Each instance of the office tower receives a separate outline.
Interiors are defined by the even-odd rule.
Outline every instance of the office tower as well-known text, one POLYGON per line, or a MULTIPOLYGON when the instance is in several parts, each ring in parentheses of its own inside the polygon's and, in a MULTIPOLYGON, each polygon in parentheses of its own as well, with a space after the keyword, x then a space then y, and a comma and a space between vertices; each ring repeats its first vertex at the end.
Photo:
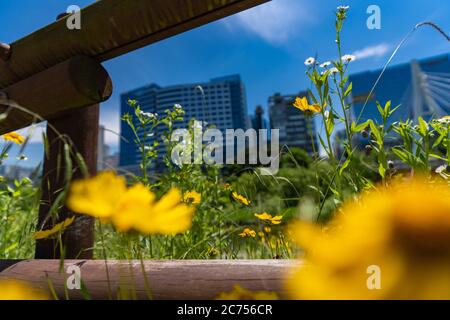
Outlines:
MULTIPOLYGON (((293 104, 297 95, 284 95, 278 93, 268 98, 269 107, 270 125, 271 129, 279 129, 280 147, 286 146, 291 147, 298 147, 303 149, 312 154, 313 152, 313 143, 315 150, 318 150, 317 138, 314 120, 310 117, 308 118, 304 113, 293 106, 293 104), (314 133, 311 139, 310 130, 314 133)), ((298 96, 302 97, 307 95, 306 92, 302 92, 298 96)))
MULTIPOLYGON (((121 95, 121 114, 129 113, 133 111, 128 105, 128 99, 134 99, 138 101, 142 111, 160 115, 164 114, 166 109, 171 109, 177 104, 181 105, 185 112, 184 121, 175 123, 175 128, 188 128, 189 121, 194 118, 199 121, 204 121, 214 126, 223 132, 227 129, 246 129, 248 120, 245 88, 239 74, 212 79, 208 82, 183 84, 165 87, 153 84, 130 91, 121 95)), ((134 138, 131 129, 122 121, 121 125, 120 166, 124 169, 134 171, 141 161, 141 155, 137 147, 134 143, 134 138)), ((158 127, 152 139, 160 139, 161 135, 165 128, 158 127)), ((165 152, 162 142, 159 148, 160 158, 165 152)), ((154 169, 158 171, 162 170, 158 163, 154 169)))

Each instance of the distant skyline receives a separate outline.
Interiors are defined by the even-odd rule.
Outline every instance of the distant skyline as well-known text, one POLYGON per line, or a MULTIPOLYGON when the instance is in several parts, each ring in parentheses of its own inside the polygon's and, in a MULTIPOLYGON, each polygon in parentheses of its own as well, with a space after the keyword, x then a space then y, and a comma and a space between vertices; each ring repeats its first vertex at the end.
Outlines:
MULTIPOLYGON (((164 86, 203 81, 229 74, 240 74, 246 86, 249 113, 253 114, 256 105, 262 105, 267 118, 267 98, 277 92, 284 94, 295 94, 309 87, 303 62, 308 57, 317 55, 322 62, 337 57, 334 41, 334 11, 337 5, 350 5, 349 17, 344 28, 343 40, 345 53, 355 54, 360 58, 351 65, 350 73, 376 69, 382 67, 397 44, 419 21, 432 20, 449 33, 450 21, 447 16, 450 11, 449 0, 373 1, 358 0, 342 1, 316 0, 274 0, 266 4, 179 35, 107 62, 104 65, 114 81, 114 95, 101 108, 101 122, 107 129, 119 132, 120 94, 150 83, 155 83, 164 86), (366 28, 367 6, 375 4, 381 8, 382 30, 370 30, 366 28)), ((2 0, 0 4, 0 41, 12 42, 52 22, 59 13, 64 12, 69 5, 74 4, 84 7, 95 1, 83 0, 41 0, 2 0)), ((449 52, 449 43, 430 28, 426 27, 419 30, 412 36, 394 59, 393 65, 449 52)), ((26 150, 29 160, 24 165, 33 166, 42 160, 42 149, 35 145, 26 150)), ((105 139, 113 151, 118 149, 118 136, 108 133, 105 139)), ((40 134, 35 134, 32 141, 37 145, 40 134)))

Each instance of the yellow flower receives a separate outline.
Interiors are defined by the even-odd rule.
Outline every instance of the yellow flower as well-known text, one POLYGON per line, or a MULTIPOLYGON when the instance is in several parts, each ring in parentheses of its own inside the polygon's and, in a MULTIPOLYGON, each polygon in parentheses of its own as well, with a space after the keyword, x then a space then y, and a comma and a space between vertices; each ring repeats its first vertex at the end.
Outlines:
POLYGON ((67 205, 71 210, 98 218, 109 218, 114 214, 122 195, 124 195, 126 191, 126 182, 124 177, 117 176, 113 171, 105 171, 92 178, 77 181, 73 182, 70 188, 70 195, 67 201, 67 205))
POLYGON ((293 299, 450 299, 450 220, 450 186, 443 182, 432 182, 422 179, 395 182, 391 186, 362 194, 359 200, 344 204, 339 215, 331 223, 326 231, 314 225, 299 223, 293 229, 294 240, 306 251, 306 266, 300 266, 294 270, 286 286, 293 299), (377 276, 381 287, 372 288, 377 282, 377 276))
POLYGON ((264 230, 266 233, 270 233, 271 232, 271 228, 269 227, 265 227, 264 230))
POLYGON ((247 206, 250 205, 250 201, 248 199, 241 195, 236 192, 233 192, 232 195, 233 199, 234 199, 239 202, 247 206))
POLYGON ((258 235, 259 237, 264 238, 265 236, 264 232, 260 231, 259 230, 258 235))
POLYGON ((232 190, 232 188, 231 184, 227 183, 225 183, 224 186, 224 190, 228 190, 226 191, 232 190))
POLYGON ((118 231, 125 232, 134 230, 144 234, 158 234, 171 235, 187 231, 192 226, 192 219, 195 209, 183 203, 181 193, 178 189, 172 189, 157 202, 154 193, 141 184, 137 184, 127 189, 125 179, 112 172, 104 172, 93 178, 74 182, 71 188, 67 204, 70 209, 77 212, 99 218, 103 221, 111 221, 118 231))
POLYGON ((201 200, 201 194, 195 191, 189 191, 185 193, 184 198, 184 202, 189 203, 196 204, 200 204, 201 200))
POLYGON ((3 134, 2 136, 5 140, 13 142, 20 145, 21 144, 25 141, 25 138, 19 134, 15 132, 9 132, 11 133, 3 134))
POLYGON ((171 235, 184 232, 190 229, 192 225, 192 219, 195 211, 194 207, 186 205, 182 201, 181 192, 177 189, 173 188, 168 192, 157 202, 152 203, 150 207, 147 207, 147 211, 144 211, 136 225, 135 224, 135 229, 140 232, 146 234, 156 234, 171 235))
POLYGON ((312 115, 312 114, 321 112, 322 110, 321 106, 317 104, 311 105, 308 102, 306 97, 300 98, 298 96, 293 104, 294 107, 304 112, 308 115, 312 115))
POLYGON ((73 217, 65 219, 65 220, 53 226, 51 229, 38 231, 34 234, 34 238, 37 240, 50 238, 51 237, 57 234, 61 233, 69 226, 74 222, 75 216, 73 216, 73 217))
POLYGON ((280 215, 274 217, 271 215, 265 212, 261 214, 255 214, 255 216, 259 219, 263 221, 268 222, 274 225, 278 225, 281 224, 282 216, 280 215))
POLYGON ((244 237, 254 237, 252 238, 256 237, 256 232, 253 230, 249 228, 245 228, 242 233, 239 234, 239 236, 244 237))
POLYGON ((228 292, 224 292, 219 295, 215 300, 278 300, 278 296, 276 292, 260 291, 251 291, 242 287, 239 285, 235 285, 232 291, 228 292))
POLYGON ((50 295, 43 290, 33 287, 26 283, 21 281, 13 280, 0 280, 0 300, 50 300, 50 295))

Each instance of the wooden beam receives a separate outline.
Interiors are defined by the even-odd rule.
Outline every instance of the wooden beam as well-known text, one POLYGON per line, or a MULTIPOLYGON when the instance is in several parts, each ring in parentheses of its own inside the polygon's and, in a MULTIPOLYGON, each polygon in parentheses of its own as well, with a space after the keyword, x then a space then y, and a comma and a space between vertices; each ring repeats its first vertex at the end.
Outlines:
POLYGON ((11 51, 8 58, 0 61, 0 89, 6 87, 73 57, 77 55, 84 55, 93 57, 100 62, 113 58, 139 48, 164 39, 268 1, 267 0, 127 0, 102 0, 94 3, 81 11, 81 30, 68 30, 65 17, 11 44, 11 51))
MULTIPOLYGON (((238 284, 247 289, 254 291, 262 290, 276 292, 284 298, 284 282, 289 276, 291 267, 300 263, 294 260, 185 260, 181 261, 144 261, 145 271, 153 299, 215 299, 220 293, 232 290, 233 286, 238 284)), ((140 261, 108 261, 109 283, 104 260, 65 260, 65 271, 69 265, 79 265, 81 272, 81 278, 87 289, 92 299, 109 299, 108 287, 111 288, 112 298, 116 299, 119 291, 129 298, 133 297, 131 292, 135 292, 138 299, 147 299, 147 295, 144 278, 141 268, 140 261)), ((60 260, 28 260, 17 263, 0 273, 0 279, 15 279, 28 281, 40 288, 47 289, 50 280, 59 297, 64 299, 64 286, 68 274, 60 272, 60 260)), ((68 290, 71 299, 83 299, 82 293, 78 290, 68 290)))
MULTIPOLYGON (((5 93, 10 103, 17 105, 37 114, 41 117, 47 120, 62 117, 71 110, 81 108, 107 100, 112 95, 112 82, 106 70, 96 61, 90 57, 82 56, 77 56, 30 77, 6 88, 1 92, 5 93)), ((0 134, 15 130, 26 126, 36 121, 41 121, 34 116, 10 106, 0 106, 0 112, 8 112, 8 117, 0 122, 0 134)))

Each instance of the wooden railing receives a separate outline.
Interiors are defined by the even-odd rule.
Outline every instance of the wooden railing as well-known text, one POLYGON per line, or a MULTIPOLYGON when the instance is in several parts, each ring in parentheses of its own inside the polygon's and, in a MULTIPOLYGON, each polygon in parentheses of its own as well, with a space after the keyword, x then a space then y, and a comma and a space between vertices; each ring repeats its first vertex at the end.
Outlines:
POLYGON ((5 262, 3 272, 0 265, 0 280, 13 278, 26 281, 39 288, 46 289, 50 283, 60 299, 86 299, 81 290, 67 290, 66 283, 70 275, 65 272, 72 264, 80 267, 80 274, 86 291, 92 299, 116 299, 118 294, 139 299, 148 299, 150 294, 152 299, 178 299, 187 300, 196 299, 207 300, 217 298, 220 293, 231 291, 236 284, 248 290, 276 292, 280 298, 285 298, 284 283, 289 277, 290 269, 296 262, 279 260, 205 260, 161 261, 144 261, 145 280, 140 261, 123 261, 111 260, 107 262, 99 260, 66 260, 62 272, 59 260, 25 260, 17 262, 5 262), (108 269, 106 273, 106 264, 108 269))

